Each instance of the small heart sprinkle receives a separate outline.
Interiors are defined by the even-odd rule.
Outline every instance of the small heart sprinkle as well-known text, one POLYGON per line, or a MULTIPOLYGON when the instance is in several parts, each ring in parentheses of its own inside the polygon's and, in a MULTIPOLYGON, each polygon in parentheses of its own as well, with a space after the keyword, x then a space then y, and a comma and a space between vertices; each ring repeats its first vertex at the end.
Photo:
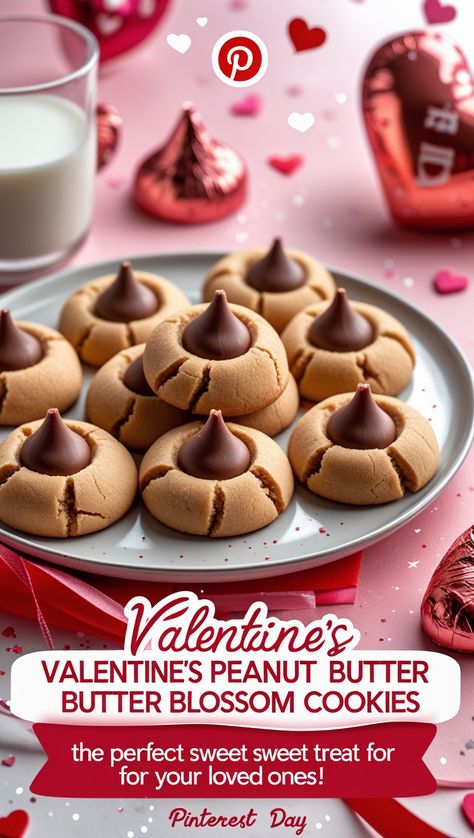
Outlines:
POLYGON ((197 23, 199 27, 203 28, 204 27, 207 25, 208 21, 207 17, 198 17, 196 20, 197 23))
POLYGON ((5 637, 9 637, 16 638, 16 634, 15 630, 12 626, 8 626, 2 631, 2 635, 5 637))
POLYGON ((263 105, 263 101, 261 97, 255 94, 251 94, 238 101, 233 103, 230 108, 231 114, 239 116, 254 116, 258 115, 263 105))
POLYGON ((166 39, 169 46, 173 49, 181 54, 183 54, 187 52, 191 45, 191 39, 189 35, 185 34, 181 34, 169 33, 166 39))
POLYGON ((275 156, 268 158, 268 164, 281 173, 286 175, 290 175, 299 169, 304 164, 304 157, 301 155, 295 154, 293 155, 289 155, 285 157, 275 156))
POLYGON ((315 122, 315 118, 313 114, 309 112, 302 113, 296 112, 292 112, 288 117, 288 122, 289 126, 300 133, 304 133, 308 130, 313 126, 315 122))
POLYGON ((433 283, 436 291, 440 294, 446 294, 459 292, 464 290, 468 287, 469 281, 467 277, 462 275, 457 275, 448 270, 441 270, 434 275, 433 283))
POLYGON ((9 756, 3 759, 2 760, 2 765, 6 766, 7 767, 11 767, 15 764, 16 759, 14 755, 10 754, 9 756))
POLYGON ((30 821, 28 813, 23 810, 15 810, 5 817, 0 817, 0 834, 1 838, 23 838, 26 834, 30 821))
POLYGON ((474 793, 470 793, 465 796, 462 802, 462 809, 464 816, 470 825, 474 830, 474 793))
POLYGON ((437 0, 425 0, 423 7, 426 19, 429 24, 438 24, 450 22, 455 18, 457 13, 455 7, 451 5, 443 5, 437 0))

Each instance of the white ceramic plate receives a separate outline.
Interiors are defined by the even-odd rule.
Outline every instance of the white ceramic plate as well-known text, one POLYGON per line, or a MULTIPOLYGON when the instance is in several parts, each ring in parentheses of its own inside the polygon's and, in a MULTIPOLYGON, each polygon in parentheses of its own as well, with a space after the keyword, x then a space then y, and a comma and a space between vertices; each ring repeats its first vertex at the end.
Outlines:
MULTIPOLYGON (((298 485, 290 506, 273 524, 255 533, 230 539, 211 539, 180 534, 159 524, 137 503, 121 521, 99 533, 68 540, 35 538, 0 525, 0 540, 26 553, 66 567, 127 578, 175 581, 230 581, 253 577, 266 577, 329 562, 376 542, 414 517, 434 499, 459 468, 470 446, 474 428, 474 393, 470 368, 459 348, 437 324, 400 297, 352 276, 333 271, 337 282, 346 287, 351 298, 382 307, 401 320, 412 337, 418 359, 413 379, 400 396, 431 420, 441 448, 441 465, 433 480, 417 494, 408 494, 396 502, 376 507, 351 507, 322 500, 298 485)), ((15 318, 37 321, 56 328, 62 303, 77 287, 97 276, 114 272, 119 259, 57 274, 6 294, 1 299, 2 307, 10 307, 15 318)), ((203 276, 222 253, 199 253, 134 257, 135 268, 158 272, 176 283, 195 302, 199 301, 203 276)), ((67 416, 84 419, 84 394, 67 416)), ((290 430, 276 438, 286 451, 290 430)), ((92 374, 86 370, 84 392, 92 374)))

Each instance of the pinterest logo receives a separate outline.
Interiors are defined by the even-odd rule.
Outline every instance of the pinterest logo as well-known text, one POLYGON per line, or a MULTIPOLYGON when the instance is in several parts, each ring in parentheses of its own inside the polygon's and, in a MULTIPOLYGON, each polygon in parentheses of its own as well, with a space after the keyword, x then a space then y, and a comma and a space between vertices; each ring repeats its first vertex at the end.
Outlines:
POLYGON ((236 87, 246 87, 254 84, 262 78, 268 68, 268 50, 260 37, 251 32, 243 30, 235 30, 227 33, 220 37, 214 46, 212 54, 212 64, 215 74, 226 84, 236 87))

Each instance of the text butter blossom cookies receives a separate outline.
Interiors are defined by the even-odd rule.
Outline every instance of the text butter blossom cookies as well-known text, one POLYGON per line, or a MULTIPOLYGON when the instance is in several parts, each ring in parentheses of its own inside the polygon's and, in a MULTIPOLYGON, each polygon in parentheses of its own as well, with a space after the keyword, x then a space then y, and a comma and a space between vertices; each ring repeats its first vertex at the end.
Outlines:
POLYGON ((335 283, 328 271, 310 255, 298 250, 283 247, 281 240, 276 238, 267 253, 263 247, 244 250, 231 254, 218 261, 209 272, 204 285, 203 296, 206 301, 211 300, 216 289, 224 289, 230 302, 247 307, 260 314, 280 333, 293 316, 306 306, 330 298, 334 292, 335 283))
POLYGON ((96 367, 101 366, 121 350, 146 341, 157 324, 189 303, 187 297, 172 283, 162 277, 141 271, 134 273, 129 262, 123 262, 116 277, 112 275, 101 277, 82 286, 66 302, 62 310, 60 320, 60 331, 73 345, 84 362, 96 367))
POLYGON ((82 371, 77 354, 65 338, 55 330, 39 324, 20 321, 14 322, 9 312, 5 310, 0 313, 0 425, 14 425, 27 421, 35 420, 44 415, 50 404, 56 404, 61 411, 69 408, 79 396, 82 382, 82 371))
POLYGON ((297 477, 313 492, 331 500, 350 504, 373 505, 395 500, 403 496, 406 490, 414 492, 422 488, 433 476, 438 466, 439 455, 437 442, 430 424, 418 411, 398 399, 384 396, 372 397, 369 384, 359 384, 355 394, 347 393, 328 398, 309 410, 296 424, 289 442, 289 457, 297 477))
POLYGON ((57 409, 49 409, 44 420, 25 424, 13 431, 0 445, 0 518, 8 526, 36 535, 48 537, 71 537, 104 529, 122 517, 133 502, 137 485, 137 471, 132 457, 124 447, 106 432, 87 423, 75 421, 63 422, 57 409))
POLYGON ((207 415, 211 409, 220 409, 227 417, 254 413, 266 407, 280 397, 288 383, 289 373, 285 350, 275 330, 259 315, 241 306, 229 306, 224 290, 217 290, 211 304, 192 306, 169 318, 157 326, 147 343, 143 360, 145 376, 153 391, 169 404, 196 414, 207 415))
POLYGON ((206 422, 196 422, 174 429, 158 439, 145 456, 140 469, 139 480, 143 501, 151 514, 164 524, 182 532, 213 537, 228 537, 254 531, 269 524, 287 507, 293 492, 293 475, 286 455, 275 442, 259 431, 233 424, 225 424, 220 411, 212 410, 206 422))
POLYGON ((309 400, 318 401, 335 394, 354 390, 359 383, 369 383, 374 393, 396 395, 404 388, 411 378, 415 362, 415 353, 408 335, 401 323, 382 309, 371 305, 348 300, 344 289, 338 288, 331 303, 318 303, 307 307, 297 314, 286 327, 281 336, 287 353, 290 369, 297 381, 301 395, 309 400))

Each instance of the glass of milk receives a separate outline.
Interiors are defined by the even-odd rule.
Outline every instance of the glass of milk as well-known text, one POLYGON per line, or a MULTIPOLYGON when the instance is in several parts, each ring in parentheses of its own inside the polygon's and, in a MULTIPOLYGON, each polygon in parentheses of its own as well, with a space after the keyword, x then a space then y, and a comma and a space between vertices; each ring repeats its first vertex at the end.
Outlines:
POLYGON ((98 42, 87 29, 65 18, 50 15, 34 16, 0 16, 0 272, 35 270, 63 259, 78 245, 87 233, 92 218, 94 179, 96 164, 96 130, 95 105, 98 53, 98 42))

